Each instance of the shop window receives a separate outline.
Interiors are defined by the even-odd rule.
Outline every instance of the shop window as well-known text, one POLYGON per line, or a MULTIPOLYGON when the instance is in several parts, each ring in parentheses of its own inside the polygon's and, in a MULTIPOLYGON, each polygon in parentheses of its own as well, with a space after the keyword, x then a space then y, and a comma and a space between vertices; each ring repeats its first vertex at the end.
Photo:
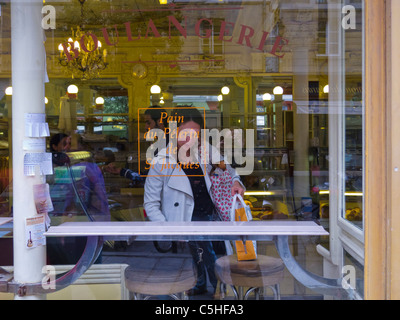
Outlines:
MULTIPOLYGON (((71 1, 68 6, 54 2, 57 14, 57 29, 45 31, 46 37, 45 46, 48 81, 44 86, 47 101, 45 111, 51 137, 61 134, 61 139, 71 139, 56 151, 48 137, 47 148, 57 159, 66 153, 70 162, 54 162, 54 174, 46 177, 54 207, 49 214, 52 226, 68 221, 150 221, 152 216, 144 209, 145 185, 149 181, 147 152, 152 144, 145 136, 149 131, 145 110, 152 106, 166 110, 165 116, 173 122, 172 108, 190 105, 205 114, 204 130, 222 132, 230 138, 210 140, 223 156, 228 156, 230 149, 225 144, 239 142, 245 163, 236 153, 229 164, 238 172, 245 188, 244 199, 251 210, 251 218, 256 221, 311 221, 331 232, 330 236, 291 237, 290 248, 301 265, 324 277, 340 277, 343 267, 356 261, 357 270, 363 269, 364 191, 364 136, 363 1, 300 1, 301 6, 289 1, 138 1, 71 1), (355 29, 343 29, 342 24, 344 4, 356 7, 355 29), (78 27, 86 32, 72 42, 68 38, 76 35, 78 27), (68 92, 69 85, 75 85, 78 91, 68 92)), ((105 242, 98 264, 120 263, 145 265, 143 257, 190 256, 190 250, 183 241, 146 241, 133 243, 131 237, 105 242)), ((0 165, 1 217, 12 215, 9 195, 10 167, 9 97, 0 94, 0 165)), ((52 264, 73 264, 80 256, 85 243, 84 239, 73 239, 69 244, 50 240, 48 256, 52 264), (66 256, 60 257, 61 247, 65 248, 66 256)), ((281 284, 281 297, 289 299, 323 299, 325 295, 306 288, 286 272, 281 284)), ((260 242, 257 247, 258 255, 279 256, 272 242, 260 242)), ((214 243, 217 256, 225 255, 226 251, 222 243, 214 243)), ((1 88, 9 86, 7 70, 2 73, 1 88)), ((210 282, 209 293, 201 292, 206 299, 214 298, 210 282)), ((177 211, 180 204, 175 201, 169 205, 177 211)), ((1 241, 7 236, 0 230, 1 241)), ((2 30, 2 41, 8 39, 2 30)))

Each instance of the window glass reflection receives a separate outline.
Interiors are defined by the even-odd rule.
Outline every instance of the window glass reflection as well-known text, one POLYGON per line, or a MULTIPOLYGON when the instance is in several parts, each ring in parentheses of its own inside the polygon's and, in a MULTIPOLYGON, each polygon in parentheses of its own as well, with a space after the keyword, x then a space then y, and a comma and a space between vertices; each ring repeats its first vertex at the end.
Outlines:
MULTIPOLYGON (((256 221, 289 222, 312 221, 336 235, 343 224, 363 231, 364 168, 363 43, 363 4, 362 0, 342 1, 167 1, 72 1, 67 5, 52 1, 57 13, 57 29, 44 31, 48 80, 45 86, 46 119, 52 135, 46 140, 47 151, 52 153, 54 174, 46 177, 54 208, 49 214, 52 226, 68 222, 91 221, 145 222, 158 221, 214 221, 217 192, 210 191, 212 183, 221 182, 229 194, 234 182, 237 191, 243 187, 243 201, 249 208, 249 219, 256 221), (175 135, 184 129, 193 129, 198 136, 192 142, 198 146, 187 164, 174 156, 182 146, 175 135), (161 157, 174 159, 182 169, 183 180, 174 176, 171 167, 160 167, 158 172, 152 161, 161 157), (177 109, 184 106, 201 112, 202 121, 179 121, 177 109), (200 147, 211 145, 218 160, 203 167, 196 160, 207 157, 200 147), (355 21, 347 20, 349 28, 342 26, 344 5, 355 7, 355 21), (181 194, 165 193, 168 188, 181 194)), ((153 296, 169 299, 202 297, 206 298, 323 299, 324 295, 305 288, 284 268, 274 244, 267 241, 257 241, 257 260, 240 264, 228 254, 236 251, 233 241, 181 241, 177 239, 140 241, 127 237, 105 241, 97 265, 121 264, 127 267, 123 277, 132 299, 153 296)), ((0 60, 3 74, 0 86, 0 217, 12 217, 11 135, 11 95, 8 57, 5 53, 0 60)), ((342 245, 341 239, 307 235, 290 237, 290 249, 301 266, 318 275, 333 277, 323 267, 327 262, 317 249, 335 250, 342 245)), ((48 240, 48 262, 55 265, 76 264, 86 243, 84 238, 48 240)), ((3 52, 10 51, 9 27, 5 21, 0 27, 3 52)), ((12 233, 8 224, 0 227, 0 240, 9 250, 12 233)), ((2 4, 2 19, 8 22, 10 7, 2 4)), ((222 220, 229 219, 230 202, 222 220)), ((13 264, 9 256, 1 264, 13 264)), ((332 273, 340 273, 341 264, 332 273)))

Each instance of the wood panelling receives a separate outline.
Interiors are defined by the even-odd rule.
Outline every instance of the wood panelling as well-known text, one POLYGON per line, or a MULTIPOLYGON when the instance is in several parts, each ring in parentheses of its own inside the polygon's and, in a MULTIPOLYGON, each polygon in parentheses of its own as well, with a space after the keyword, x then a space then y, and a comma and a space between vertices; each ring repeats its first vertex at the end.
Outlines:
POLYGON ((386 1, 365 0, 365 103, 366 107, 365 122, 365 146, 366 150, 365 199, 365 299, 387 299, 388 273, 387 250, 388 246, 387 239, 387 194, 387 139, 387 130, 386 61, 386 1))

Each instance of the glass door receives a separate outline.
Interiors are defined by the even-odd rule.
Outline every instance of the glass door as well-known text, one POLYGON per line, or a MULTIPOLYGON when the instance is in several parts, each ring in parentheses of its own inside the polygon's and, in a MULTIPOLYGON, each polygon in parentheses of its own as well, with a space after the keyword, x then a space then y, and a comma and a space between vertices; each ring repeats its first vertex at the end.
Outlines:
POLYGON ((329 220, 330 242, 329 250, 318 246, 319 252, 325 257, 324 268, 325 276, 343 276, 342 287, 354 289, 353 298, 363 298, 364 240, 364 155, 364 119, 365 109, 363 96, 364 92, 364 18, 363 1, 359 0, 349 1, 336 1, 336 9, 329 10, 326 31, 328 40, 327 47, 329 54, 329 86, 325 90, 328 96, 329 116, 329 160, 330 164, 329 175, 329 190, 320 190, 320 196, 324 194, 329 195, 329 220))

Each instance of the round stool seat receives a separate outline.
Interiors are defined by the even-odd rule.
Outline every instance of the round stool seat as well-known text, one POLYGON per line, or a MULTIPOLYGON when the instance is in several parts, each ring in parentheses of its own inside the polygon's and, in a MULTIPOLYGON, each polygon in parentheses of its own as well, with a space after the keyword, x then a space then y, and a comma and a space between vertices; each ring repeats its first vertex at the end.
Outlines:
POLYGON ((281 259, 258 254, 257 260, 245 261, 238 261, 236 256, 231 255, 229 256, 225 256, 218 259, 215 264, 215 271, 219 280, 223 283, 233 286, 258 288, 276 285, 284 278, 284 264, 281 259))
POLYGON ((131 292, 138 293, 144 295, 172 295, 178 293, 184 292, 194 287, 196 283, 196 279, 195 272, 193 268, 193 263, 191 258, 176 258, 166 257, 164 258, 142 258, 125 269, 125 282, 127 289, 131 292))

